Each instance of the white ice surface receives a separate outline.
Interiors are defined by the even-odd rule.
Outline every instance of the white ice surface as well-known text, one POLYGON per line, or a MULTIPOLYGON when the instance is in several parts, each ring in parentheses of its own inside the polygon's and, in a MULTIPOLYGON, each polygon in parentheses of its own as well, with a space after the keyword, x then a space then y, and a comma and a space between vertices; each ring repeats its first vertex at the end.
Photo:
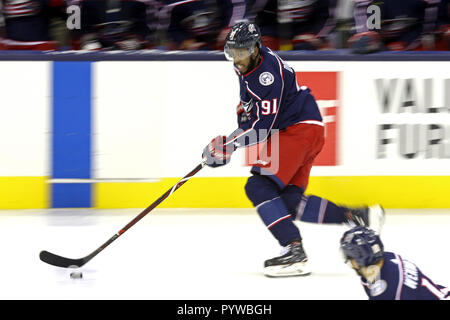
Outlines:
MULTIPOLYGON (((2 227, 0 234, 1 253, 0 268, 0 299, 150 299, 155 300, 228 299, 273 300, 306 299, 310 300, 367 299, 358 278, 343 262, 338 249, 338 242, 346 227, 338 225, 321 225, 306 223, 298 223, 313 273, 306 277, 280 278, 267 278, 261 273, 264 260, 278 255, 280 248, 253 209, 155 209, 98 255, 81 268, 84 277, 80 280, 70 279, 68 270, 48 265, 38 259, 39 251, 45 250, 71 258, 80 258, 87 255, 111 237, 136 216, 143 209, 103 210, 79 209, 48 209, 44 210, 0 210, 0 223, 2 227)), ((446 286, 450 286, 450 256, 449 252, 450 210, 392 210, 387 210, 386 223, 382 233, 382 239, 387 250, 396 252, 415 263, 435 282, 446 286)))

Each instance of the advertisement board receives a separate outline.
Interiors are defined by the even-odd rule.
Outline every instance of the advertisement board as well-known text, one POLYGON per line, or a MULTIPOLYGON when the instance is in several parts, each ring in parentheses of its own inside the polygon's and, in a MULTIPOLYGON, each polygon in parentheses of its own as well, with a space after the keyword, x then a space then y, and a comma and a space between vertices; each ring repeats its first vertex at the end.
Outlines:
MULTIPOLYGON (((230 62, 224 61, 102 61, 81 63, 88 68, 81 69, 68 62, 24 62, 2 61, 1 66, 1 147, 0 186, 3 193, 9 195, 0 202, 1 208, 68 206, 89 206, 101 208, 145 207, 201 161, 201 152, 208 142, 217 135, 227 135, 237 128, 235 108, 239 98, 238 80, 230 62), (82 160, 72 156, 60 156, 61 150, 75 150, 70 145, 82 143, 90 147, 82 152, 82 160), (63 124, 75 118, 77 126, 71 129, 63 124), (74 83, 66 93, 61 83, 74 83), (29 188, 12 188, 13 184, 22 185, 29 182, 29 188), (91 89, 82 86, 90 78, 91 89), (83 92, 83 97, 78 97, 76 92, 83 92), (23 79, 19 73, 30 75, 23 79), (79 171, 80 160, 84 169, 79 171)), ((326 130, 326 142, 312 169, 307 194, 317 194, 339 203, 356 204, 378 202, 389 208, 450 208, 450 200, 446 194, 450 184, 450 61, 288 61, 297 73, 298 84, 311 89, 321 111, 326 130)), ((163 207, 251 207, 243 188, 250 173, 242 150, 238 150, 229 165, 216 169, 204 168, 172 198, 164 202, 163 207)))

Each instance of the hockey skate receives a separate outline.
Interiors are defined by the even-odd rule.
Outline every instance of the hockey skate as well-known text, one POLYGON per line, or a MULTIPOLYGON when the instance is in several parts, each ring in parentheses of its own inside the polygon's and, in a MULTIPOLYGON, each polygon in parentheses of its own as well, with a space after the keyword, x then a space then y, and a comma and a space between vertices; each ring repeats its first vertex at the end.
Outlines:
POLYGON ((375 205, 368 207, 354 208, 350 208, 345 214, 345 218, 347 223, 352 227, 359 226, 363 226, 368 227, 375 231, 376 233, 380 234, 385 218, 385 213, 383 208, 379 205, 375 205))
POLYGON ((279 256, 265 261, 264 266, 264 274, 269 277, 277 277, 298 276, 302 276, 310 274, 310 270, 308 268, 306 264, 308 260, 300 240, 293 240, 288 246, 284 248, 284 252, 279 256))

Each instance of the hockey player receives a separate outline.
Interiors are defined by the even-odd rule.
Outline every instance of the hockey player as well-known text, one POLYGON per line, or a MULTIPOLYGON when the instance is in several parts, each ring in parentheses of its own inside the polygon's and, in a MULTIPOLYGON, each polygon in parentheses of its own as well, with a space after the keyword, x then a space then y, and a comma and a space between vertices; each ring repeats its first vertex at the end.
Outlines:
POLYGON ((437 50, 450 50, 450 0, 441 0, 438 12, 438 29, 436 33, 437 42, 436 46, 437 50))
POLYGON ((137 50, 151 47, 151 40, 152 34, 148 27, 147 10, 154 3, 146 0, 84 0, 80 2, 81 12, 81 30, 75 34, 79 39, 79 45, 80 49, 89 50, 137 50))
POLYGON ((336 12, 337 0, 305 0, 301 1, 285 0, 254 0, 249 2, 249 8, 247 16, 248 20, 256 23, 261 28, 262 38, 262 43, 273 50, 316 50, 331 49, 334 45, 330 35, 334 31, 336 24, 336 12))
POLYGON ((258 143, 263 143, 263 149, 272 150, 271 143, 279 142, 279 152, 268 158, 262 158, 251 169, 252 176, 248 180, 245 186, 246 194, 255 207, 263 222, 286 252, 280 256, 266 261, 264 271, 267 276, 291 276, 308 274, 307 256, 303 248, 300 233, 294 222, 295 219, 317 223, 350 223, 354 225, 370 225, 380 230, 384 217, 384 212, 380 206, 353 208, 343 207, 319 197, 305 195, 311 168, 315 158, 322 149, 324 142, 324 125, 316 102, 308 88, 298 86, 295 71, 276 54, 261 44, 261 35, 256 24, 242 22, 233 26, 226 39, 225 52, 226 57, 232 60, 239 79, 240 89, 240 103, 237 110, 240 133, 230 137, 218 136, 205 147, 203 154, 209 166, 216 167, 229 163, 232 152, 239 147, 245 147, 258 143), (278 162, 278 170, 271 165, 278 162))
POLYGON ((0 0, 2 3, 2 14, 4 18, 5 28, 4 27, 5 38, 0 38, 0 50, 57 50, 60 44, 51 37, 51 31, 50 24, 51 19, 56 19, 65 20, 66 16, 64 11, 65 7, 64 0, 0 0))
POLYGON ((230 28, 237 21, 243 19, 245 12, 245 0, 194 0, 190 1, 170 0, 163 0, 164 6, 160 11, 161 28, 167 37, 165 46, 170 50, 210 50, 219 49, 223 50, 223 45, 224 39, 230 28))
POLYGON ((413 263, 403 258, 396 253, 384 251, 384 247, 379 236, 372 230, 366 227, 358 226, 344 233, 340 241, 340 247, 347 263, 352 267, 361 278, 362 285, 370 300, 437 300, 450 299, 450 293, 449 289, 443 286, 435 284, 431 279, 424 275, 420 269, 413 263))
POLYGON ((436 34, 438 27, 438 11, 442 11, 443 5, 448 0, 411 0, 406 4, 400 1, 394 0, 384 0, 380 1, 366 0, 354 0, 355 4, 354 16, 356 33, 349 40, 349 46, 351 50, 357 53, 367 53, 384 50, 396 51, 411 50, 419 51, 424 50, 435 50, 440 48, 436 34))

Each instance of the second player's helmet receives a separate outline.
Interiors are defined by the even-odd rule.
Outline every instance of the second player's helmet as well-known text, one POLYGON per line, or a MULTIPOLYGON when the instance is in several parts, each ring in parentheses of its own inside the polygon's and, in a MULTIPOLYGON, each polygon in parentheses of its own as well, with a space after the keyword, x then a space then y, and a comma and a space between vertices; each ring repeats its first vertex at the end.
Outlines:
POLYGON ((359 267, 366 267, 375 263, 383 257, 384 247, 379 236, 372 230, 366 227, 358 226, 344 233, 340 241, 340 247, 343 254, 345 256, 346 262, 350 259, 355 260, 359 267))
POLYGON ((261 47, 261 34, 259 28, 256 24, 252 23, 244 22, 239 22, 232 27, 225 40, 224 52, 227 59, 232 61, 235 56, 237 51, 231 49, 247 49, 248 53, 251 55, 253 52, 255 45, 261 47))

